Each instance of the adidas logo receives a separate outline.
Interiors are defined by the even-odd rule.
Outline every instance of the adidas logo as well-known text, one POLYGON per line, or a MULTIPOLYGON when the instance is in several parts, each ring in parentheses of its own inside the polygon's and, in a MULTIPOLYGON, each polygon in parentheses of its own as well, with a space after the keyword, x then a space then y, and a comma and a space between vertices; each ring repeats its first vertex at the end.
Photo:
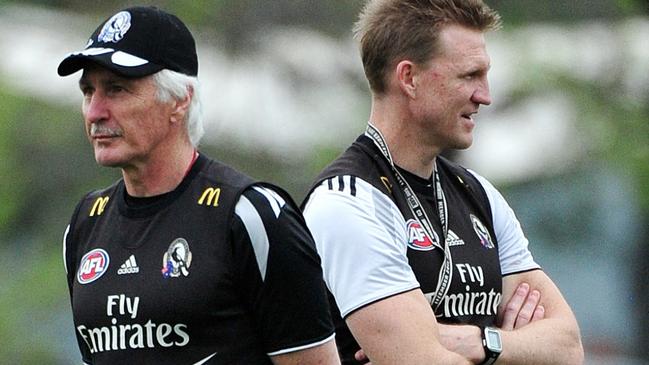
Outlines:
POLYGON ((449 247, 453 246, 457 246, 464 245, 465 243, 460 237, 451 230, 449 230, 448 233, 447 240, 447 244, 449 247))
POLYGON ((134 274, 139 272, 139 268, 137 265, 134 254, 133 256, 132 254, 120 267, 117 271, 118 275, 129 274, 134 274))

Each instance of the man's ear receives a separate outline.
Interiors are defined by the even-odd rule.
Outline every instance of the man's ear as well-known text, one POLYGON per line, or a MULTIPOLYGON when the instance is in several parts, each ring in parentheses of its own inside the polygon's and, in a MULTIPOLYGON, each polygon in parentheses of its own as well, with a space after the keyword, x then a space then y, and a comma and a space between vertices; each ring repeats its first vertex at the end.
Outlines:
POLYGON ((395 68, 396 80, 400 89, 407 97, 412 98, 416 98, 417 84, 416 72, 417 70, 416 65, 412 61, 404 60, 399 62, 395 68))
POLYGON ((181 123, 185 121, 187 112, 191 103, 193 96, 193 89, 188 85, 188 92, 184 99, 176 99, 174 102, 173 109, 170 118, 171 123, 181 123))

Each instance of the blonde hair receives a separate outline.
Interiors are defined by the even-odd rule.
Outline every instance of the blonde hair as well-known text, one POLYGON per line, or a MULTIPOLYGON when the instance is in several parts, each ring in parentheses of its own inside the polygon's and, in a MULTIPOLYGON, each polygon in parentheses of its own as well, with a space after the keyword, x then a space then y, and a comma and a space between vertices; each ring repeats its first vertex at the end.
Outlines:
POLYGON ((386 72, 398 61, 408 59, 418 64, 425 64, 435 55, 440 31, 443 26, 453 24, 464 26, 482 31, 498 29, 501 25, 500 15, 489 7, 481 0, 369 0, 364 7, 354 28, 355 37, 359 42, 365 74, 372 91, 377 94, 383 94, 386 90, 386 72))

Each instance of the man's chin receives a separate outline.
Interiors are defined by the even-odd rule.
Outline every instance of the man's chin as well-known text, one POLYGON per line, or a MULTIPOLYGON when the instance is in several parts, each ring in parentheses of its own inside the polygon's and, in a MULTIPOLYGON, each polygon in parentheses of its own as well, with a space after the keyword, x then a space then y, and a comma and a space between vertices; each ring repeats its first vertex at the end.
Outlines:
POLYGON ((465 150, 472 146, 473 140, 474 139, 470 138, 468 139, 455 141, 455 144, 450 147, 451 149, 460 150, 465 150))
POLYGON ((111 158, 107 156, 95 155, 95 159, 97 164, 103 167, 120 167, 123 165, 123 161, 121 159, 111 158))
POLYGON ((123 166, 124 165, 117 163, 111 163, 101 162, 97 161, 97 164, 102 167, 104 167, 119 168, 123 166))

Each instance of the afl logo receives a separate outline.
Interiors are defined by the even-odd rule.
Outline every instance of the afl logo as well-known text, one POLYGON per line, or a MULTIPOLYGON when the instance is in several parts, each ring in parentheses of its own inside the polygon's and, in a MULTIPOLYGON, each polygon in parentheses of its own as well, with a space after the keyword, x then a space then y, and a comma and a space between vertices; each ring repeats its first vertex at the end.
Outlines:
POLYGON ((427 251, 431 250, 435 248, 433 241, 426 233, 425 231, 418 221, 413 219, 409 219, 407 223, 408 246, 413 249, 423 251, 427 251))
POLYGON ((102 249, 94 249, 84 255, 81 261, 77 275, 77 279, 80 284, 88 284, 100 278, 107 270, 109 263, 109 257, 106 251, 102 249))

